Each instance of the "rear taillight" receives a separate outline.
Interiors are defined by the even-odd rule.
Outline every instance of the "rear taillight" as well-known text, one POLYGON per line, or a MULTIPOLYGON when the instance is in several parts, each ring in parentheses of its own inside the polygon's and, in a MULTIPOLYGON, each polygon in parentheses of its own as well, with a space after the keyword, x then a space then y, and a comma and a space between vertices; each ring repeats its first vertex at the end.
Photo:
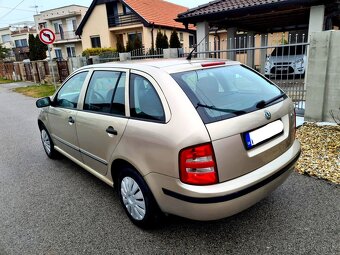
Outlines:
POLYGON ((213 149, 211 144, 198 145, 184 149, 180 152, 179 158, 180 164, 180 178, 183 183, 191 184, 196 185, 202 185, 217 184, 218 180, 216 165, 213 149))

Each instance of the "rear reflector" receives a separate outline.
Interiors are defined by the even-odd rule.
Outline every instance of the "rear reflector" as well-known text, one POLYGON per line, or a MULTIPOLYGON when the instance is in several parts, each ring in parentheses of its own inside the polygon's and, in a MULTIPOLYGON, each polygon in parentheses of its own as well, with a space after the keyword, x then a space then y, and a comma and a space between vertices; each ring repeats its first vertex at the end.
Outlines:
POLYGON ((207 63, 201 64, 202 67, 208 67, 212 66, 225 65, 225 62, 211 62, 207 63))
POLYGON ((218 182, 217 172, 216 167, 215 159, 213 149, 211 144, 199 145, 184 149, 180 153, 179 157, 180 165, 180 178, 183 183, 198 185, 205 185, 214 184, 218 182))

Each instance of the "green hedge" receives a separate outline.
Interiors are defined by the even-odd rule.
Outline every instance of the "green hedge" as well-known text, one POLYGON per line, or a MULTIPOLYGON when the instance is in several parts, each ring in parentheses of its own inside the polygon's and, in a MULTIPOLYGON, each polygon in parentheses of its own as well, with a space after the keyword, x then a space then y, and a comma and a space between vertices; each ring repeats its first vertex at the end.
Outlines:
POLYGON ((89 49, 85 49, 82 53, 83 54, 81 55, 86 57, 100 55, 106 53, 113 53, 117 52, 117 50, 113 48, 87 48, 89 49))

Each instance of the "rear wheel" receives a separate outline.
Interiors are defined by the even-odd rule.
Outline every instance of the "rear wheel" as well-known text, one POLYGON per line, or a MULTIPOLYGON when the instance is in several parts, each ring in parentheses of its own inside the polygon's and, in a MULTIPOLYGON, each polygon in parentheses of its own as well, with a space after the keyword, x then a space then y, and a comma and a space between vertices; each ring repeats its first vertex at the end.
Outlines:
POLYGON ((121 170, 118 176, 118 186, 117 191, 122 205, 125 211, 132 222, 139 227, 146 229, 154 227, 158 220, 161 213, 155 200, 150 190, 142 177, 133 169, 127 167, 121 170))
POLYGON ((43 146, 44 149, 48 157, 52 159, 56 159, 58 154, 58 153, 54 148, 54 144, 46 128, 44 127, 42 127, 40 131, 41 135, 41 139, 43 146))

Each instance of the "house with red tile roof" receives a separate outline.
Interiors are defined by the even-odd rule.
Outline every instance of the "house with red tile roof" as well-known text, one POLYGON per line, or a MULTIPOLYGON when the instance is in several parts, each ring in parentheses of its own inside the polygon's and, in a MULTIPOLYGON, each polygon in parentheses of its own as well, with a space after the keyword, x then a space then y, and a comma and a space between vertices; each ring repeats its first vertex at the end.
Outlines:
POLYGON ((189 48, 194 44, 196 31, 193 25, 185 27, 181 22, 174 21, 179 13, 186 12, 189 8, 161 0, 93 0, 85 16, 79 26, 76 32, 82 39, 83 49, 101 47, 108 47, 117 48, 117 44, 118 40, 125 45, 129 41, 134 41, 136 34, 140 39, 144 47, 149 48, 155 47, 156 36, 158 29, 166 33, 169 40, 171 33, 175 28, 178 33, 181 44, 185 48, 189 48))

